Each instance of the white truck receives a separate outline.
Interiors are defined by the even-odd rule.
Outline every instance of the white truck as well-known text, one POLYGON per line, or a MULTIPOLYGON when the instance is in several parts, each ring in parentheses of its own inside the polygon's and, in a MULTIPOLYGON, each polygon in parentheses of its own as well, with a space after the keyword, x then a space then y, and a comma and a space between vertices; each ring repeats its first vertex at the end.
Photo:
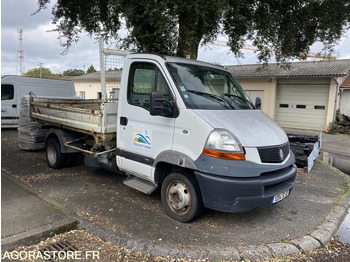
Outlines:
POLYGON ((169 216, 181 222, 189 222, 201 213, 203 207, 228 212, 241 212, 273 205, 288 196, 293 188, 297 170, 286 134, 276 123, 256 108, 230 73, 221 67, 193 60, 152 54, 131 54, 126 57, 123 69, 119 99, 114 101, 90 100, 71 100, 30 97, 31 117, 41 123, 41 128, 47 128, 46 151, 48 165, 52 168, 63 168, 69 159, 80 153, 84 155, 84 163, 89 166, 102 167, 115 172, 123 172, 128 176, 123 183, 147 194, 160 187, 163 207, 169 216))
POLYGON ((2 127, 18 127, 18 119, 20 111, 21 100, 22 96, 27 95, 31 92, 33 92, 38 96, 61 97, 75 97, 75 91, 73 82, 68 80, 59 80, 38 78, 18 76, 12 75, 6 75, 1 77, 1 123, 2 127))

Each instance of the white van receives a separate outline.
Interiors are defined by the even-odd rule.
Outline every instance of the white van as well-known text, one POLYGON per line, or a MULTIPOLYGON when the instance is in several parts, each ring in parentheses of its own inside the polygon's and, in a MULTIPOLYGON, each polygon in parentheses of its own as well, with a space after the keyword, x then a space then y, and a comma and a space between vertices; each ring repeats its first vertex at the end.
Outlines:
POLYGON ((18 124, 18 118, 20 111, 20 103, 22 96, 27 95, 32 91, 35 95, 39 96, 60 97, 71 97, 75 96, 75 91, 73 82, 69 80, 58 80, 37 78, 18 76, 13 76, 7 75, 1 77, 1 127, 16 127, 18 124))

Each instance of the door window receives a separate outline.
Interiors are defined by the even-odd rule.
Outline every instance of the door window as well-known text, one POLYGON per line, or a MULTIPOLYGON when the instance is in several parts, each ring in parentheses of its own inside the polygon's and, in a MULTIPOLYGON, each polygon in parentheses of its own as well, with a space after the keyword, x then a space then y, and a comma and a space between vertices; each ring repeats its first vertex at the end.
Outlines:
POLYGON ((170 102, 171 98, 169 88, 164 77, 158 68, 154 64, 148 63, 133 63, 131 66, 129 83, 128 88, 128 102, 133 105, 141 107, 149 111, 150 101, 150 96, 151 92, 156 91, 163 93, 164 99, 170 102))
POLYGON ((14 86, 12 85, 6 84, 2 84, 1 87, 1 100, 12 100, 14 97, 14 86))

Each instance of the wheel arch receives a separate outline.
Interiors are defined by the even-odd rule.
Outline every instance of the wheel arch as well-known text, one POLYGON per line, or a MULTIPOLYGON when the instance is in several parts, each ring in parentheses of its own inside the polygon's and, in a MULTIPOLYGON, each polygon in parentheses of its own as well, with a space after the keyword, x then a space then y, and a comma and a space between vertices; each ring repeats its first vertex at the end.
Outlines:
POLYGON ((191 158, 184 154, 177 151, 167 150, 160 153, 154 161, 153 165, 155 169, 154 174, 154 179, 157 184, 161 184, 167 175, 173 172, 189 173, 193 173, 194 171, 198 170, 197 166, 191 158))
POLYGON ((50 128, 48 131, 45 142, 45 146, 47 145, 47 141, 52 138, 57 139, 60 145, 61 153, 77 153, 81 151, 79 151, 65 146, 65 143, 78 138, 81 137, 81 134, 71 131, 58 128, 50 128))
POLYGON ((196 179, 194 173, 195 170, 174 165, 170 163, 164 162, 159 162, 155 168, 154 177, 155 177, 155 181, 157 184, 161 184, 166 177, 168 175, 175 172, 180 173, 181 173, 187 176, 191 175, 192 176, 196 179))

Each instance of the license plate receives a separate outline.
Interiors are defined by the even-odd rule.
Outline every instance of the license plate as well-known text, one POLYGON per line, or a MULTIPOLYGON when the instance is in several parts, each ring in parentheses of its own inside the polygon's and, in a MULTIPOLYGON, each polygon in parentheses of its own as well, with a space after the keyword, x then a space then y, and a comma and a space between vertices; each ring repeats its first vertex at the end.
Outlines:
POLYGON ((271 202, 271 204, 274 204, 282 200, 288 196, 289 194, 289 190, 288 190, 284 192, 276 195, 274 196, 271 202))

